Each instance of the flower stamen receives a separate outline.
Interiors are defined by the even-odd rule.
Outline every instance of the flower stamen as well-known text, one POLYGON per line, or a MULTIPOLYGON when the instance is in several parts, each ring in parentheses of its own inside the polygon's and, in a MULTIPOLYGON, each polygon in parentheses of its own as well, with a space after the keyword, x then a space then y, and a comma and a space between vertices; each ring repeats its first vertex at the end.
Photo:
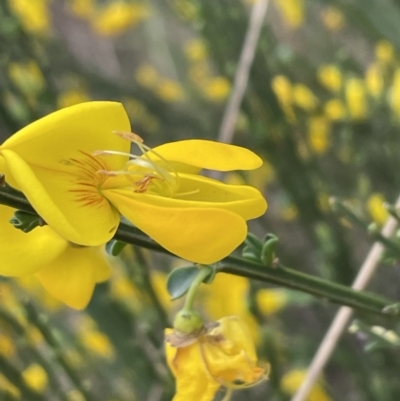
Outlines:
POLYGON ((153 192, 169 197, 190 195, 198 192, 197 190, 184 193, 178 193, 179 185, 179 175, 172 165, 163 157, 155 151, 143 143, 143 139, 139 136, 133 133, 127 132, 113 131, 113 133, 124 139, 128 140, 133 143, 138 147, 142 154, 138 155, 129 153, 111 150, 99 150, 92 153, 95 156, 106 156, 115 155, 128 157, 130 161, 126 162, 124 170, 116 171, 98 170, 99 174, 110 176, 125 175, 133 182, 133 188, 134 192, 139 193, 151 192, 153 186, 153 192), (151 155, 155 156, 156 160, 152 159, 151 155))

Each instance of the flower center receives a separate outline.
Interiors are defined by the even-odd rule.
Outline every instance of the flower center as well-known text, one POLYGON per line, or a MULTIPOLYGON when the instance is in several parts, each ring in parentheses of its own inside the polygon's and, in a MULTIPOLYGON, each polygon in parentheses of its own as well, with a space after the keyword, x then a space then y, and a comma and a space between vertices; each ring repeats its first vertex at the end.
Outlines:
POLYGON ((81 156, 79 157, 62 160, 61 163, 71 169, 66 172, 74 177, 74 187, 68 191, 75 195, 75 200, 79 202, 85 206, 102 204, 103 199, 99 194, 98 188, 99 189, 106 179, 106 177, 97 175, 97 170, 106 168, 106 164, 101 160, 86 152, 80 151, 81 156))
POLYGON ((114 134, 128 140, 134 144, 139 148, 141 155, 134 154, 110 150, 103 150, 94 152, 93 156, 117 155, 128 156, 130 160, 125 164, 122 170, 118 171, 98 170, 97 172, 101 174, 110 176, 125 175, 132 184, 133 191, 137 193, 148 193, 171 197, 178 195, 179 183, 179 176, 177 172, 170 163, 155 151, 144 144, 142 138, 133 133, 114 131, 114 134))

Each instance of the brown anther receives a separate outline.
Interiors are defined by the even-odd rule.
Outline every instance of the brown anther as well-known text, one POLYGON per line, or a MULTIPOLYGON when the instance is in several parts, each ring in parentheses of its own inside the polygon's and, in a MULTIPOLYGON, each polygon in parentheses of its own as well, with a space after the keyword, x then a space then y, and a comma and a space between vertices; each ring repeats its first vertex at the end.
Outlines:
POLYGON ((158 177, 149 176, 145 176, 144 178, 139 181, 136 181, 133 185, 137 188, 133 191, 137 193, 142 193, 146 192, 147 189, 153 179, 158 177))
POLYGON ((119 136, 124 139, 126 139, 132 142, 137 142, 142 143, 144 142, 142 138, 138 135, 131 132, 123 131, 113 131, 113 133, 119 136))

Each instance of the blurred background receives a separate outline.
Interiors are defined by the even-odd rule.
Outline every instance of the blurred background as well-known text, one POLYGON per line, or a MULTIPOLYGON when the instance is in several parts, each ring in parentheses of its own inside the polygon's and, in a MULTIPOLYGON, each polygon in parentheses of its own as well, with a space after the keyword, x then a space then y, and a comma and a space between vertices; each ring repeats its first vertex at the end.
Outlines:
MULTIPOLYGON (((261 237, 270 232, 279 236, 279 258, 286 266, 350 286, 371 244, 367 231, 332 213, 328 200, 334 196, 347 202, 365 224, 373 222, 380 227, 388 217, 383 202, 394 202, 400 189, 400 31, 400 0, 270 0, 258 43, 243 103, 237 118, 232 142, 252 149, 264 159, 264 167, 251 173, 224 175, 226 182, 249 183, 263 191, 270 205, 266 215, 251 224, 251 230, 261 237)), ((150 146, 185 138, 217 139, 255 0, 0 0, 0 136, 2 140, 36 119, 58 109, 88 100, 114 100, 124 103, 134 129, 150 146)), ((174 384, 163 357, 163 334, 180 302, 171 302, 165 287, 167 273, 181 261, 127 246, 120 258, 111 258, 114 270, 111 280, 98 286, 89 307, 82 313, 68 309, 46 294, 33 279, 14 280, 0 279, 0 400, 49 401, 169 401, 174 394, 174 384)), ((242 316, 250 326, 261 359, 272 364, 270 380, 256 387, 234 393, 233 400, 290 400, 338 307, 300 293, 220 273, 211 285, 203 285, 198 307, 210 321, 228 315, 242 316)), ((337 348, 320 384, 314 390, 309 401, 397 401, 400 393, 398 337, 392 331, 385 341, 372 337, 383 330, 371 325, 389 325, 375 317, 358 314, 368 329, 346 334, 337 348)), ((396 300, 400 294, 398 264, 388 255, 369 289, 396 300)))

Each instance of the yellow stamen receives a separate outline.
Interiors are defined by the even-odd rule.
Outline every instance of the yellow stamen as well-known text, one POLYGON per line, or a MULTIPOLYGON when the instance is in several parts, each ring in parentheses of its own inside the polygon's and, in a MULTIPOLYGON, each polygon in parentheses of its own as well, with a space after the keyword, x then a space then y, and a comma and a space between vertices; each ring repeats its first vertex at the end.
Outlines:
POLYGON ((132 181, 134 192, 143 193, 151 191, 151 187, 157 190, 153 191, 170 197, 177 196, 182 196, 195 193, 198 191, 193 191, 185 193, 177 193, 179 186, 179 176, 177 172, 169 162, 148 146, 144 145, 143 140, 140 136, 130 132, 126 132, 114 131, 113 133, 124 139, 128 140, 136 145, 140 150, 143 155, 138 155, 122 152, 110 150, 99 150, 92 153, 96 156, 106 156, 113 155, 126 156, 130 159, 125 165, 124 170, 118 171, 114 171, 98 170, 99 174, 111 176, 124 175, 132 181), (156 161, 151 158, 152 153, 157 159, 156 161), (159 159, 163 163, 160 165, 159 159))

